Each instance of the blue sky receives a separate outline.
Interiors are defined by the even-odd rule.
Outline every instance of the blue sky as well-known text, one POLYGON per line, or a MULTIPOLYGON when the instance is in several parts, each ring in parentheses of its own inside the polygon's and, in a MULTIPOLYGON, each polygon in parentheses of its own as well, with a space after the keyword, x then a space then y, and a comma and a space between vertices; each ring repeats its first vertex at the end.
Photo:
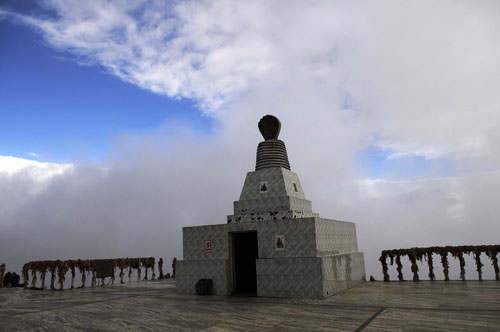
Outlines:
POLYGON ((173 119, 180 121, 201 132, 209 133, 212 129, 213 118, 201 114, 192 100, 168 98, 125 82, 114 76, 98 65, 81 65, 75 55, 50 48, 40 35, 30 27, 7 20, 0 20, 0 43, 2 51, 0 55, 0 112, 2 119, 0 123, 0 154, 30 159, 34 156, 27 153, 35 153, 39 156, 36 160, 58 162, 98 162, 112 150, 114 138, 123 135, 142 135, 159 127, 165 122, 173 119))
POLYGON ((375 147, 369 147, 358 152, 355 157, 358 168, 358 176, 375 179, 401 180, 402 179, 413 179, 424 176, 429 177, 448 177, 455 176, 457 173, 451 161, 445 158, 427 159, 421 156, 414 156, 402 158, 391 158, 391 152, 386 150, 375 147))
MULTIPOLYGON (((195 99, 179 97, 175 98, 158 94, 124 81, 114 75, 106 68, 71 52, 52 47, 37 29, 13 20, 0 20, 0 43, 2 50, 0 57, 0 104, 2 119, 0 130, 0 154, 43 161, 60 162, 99 162, 103 157, 112 152, 115 139, 123 135, 145 135, 171 120, 180 121, 197 131, 208 133, 213 132, 213 124, 216 118, 202 113, 195 99)), ((428 159, 421 156, 411 156, 403 158, 390 158, 391 150, 372 146, 357 151, 354 157, 359 177, 401 179, 427 175, 440 176, 449 176, 453 174, 446 158, 428 159)), ((39 13, 41 8, 34 2, 14 2, 6 2, 5 7, 22 14, 39 13)))

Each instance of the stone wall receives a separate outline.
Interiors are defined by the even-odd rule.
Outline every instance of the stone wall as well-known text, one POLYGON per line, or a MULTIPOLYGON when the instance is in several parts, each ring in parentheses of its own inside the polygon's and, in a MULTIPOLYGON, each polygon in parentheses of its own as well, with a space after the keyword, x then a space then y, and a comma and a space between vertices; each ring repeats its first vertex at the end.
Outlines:
POLYGON ((329 296, 351 287, 361 282, 365 281, 365 274, 363 253, 357 252, 352 253, 321 257, 322 263, 323 289, 323 297, 329 296))
POLYGON ((265 221, 257 224, 258 240, 259 254, 259 258, 273 258, 296 257, 316 257, 315 232, 315 225, 314 218, 306 218, 304 219, 290 219, 271 221, 265 221), (283 250, 276 250, 275 240, 278 235, 283 236, 285 242, 283 250))
POLYGON ((355 223, 319 218, 315 218, 315 227, 316 243, 318 254, 318 256, 333 255, 344 253, 349 253, 358 251, 355 223))
POLYGON ((213 295, 231 295, 233 287, 232 268, 228 259, 212 259, 208 260, 204 259, 198 259, 196 260, 189 260, 177 261, 176 270, 176 290, 181 293, 190 294, 195 294, 195 288, 196 282, 200 279, 212 279, 213 285, 213 295))
POLYGON ((256 231, 258 244, 257 275, 257 296, 312 298, 320 298, 332 295, 365 280, 363 254, 358 252, 355 227, 354 223, 312 217, 299 219, 271 220, 260 222, 187 227, 183 229, 183 238, 184 260, 177 263, 177 290, 182 293, 195 293, 195 283, 201 278, 213 279, 214 295, 230 295, 233 291, 232 232, 256 231), (283 248, 276 248, 276 238, 281 237, 284 243, 283 248), (211 248, 206 247, 208 240, 211 248))
POLYGON ((322 291, 323 287, 322 283, 321 262, 321 258, 315 257, 296 257, 288 258, 257 259, 257 296, 276 297, 301 298, 322 298, 322 291))

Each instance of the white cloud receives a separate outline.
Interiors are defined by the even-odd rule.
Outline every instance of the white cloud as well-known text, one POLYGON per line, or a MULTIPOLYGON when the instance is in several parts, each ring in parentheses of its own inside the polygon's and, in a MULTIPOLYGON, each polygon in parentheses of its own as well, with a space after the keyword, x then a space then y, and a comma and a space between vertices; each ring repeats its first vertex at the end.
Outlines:
POLYGON ((74 164, 61 164, 57 163, 41 162, 9 156, 0 156, 0 226, 3 224, 14 224, 18 221, 10 218, 22 209, 25 203, 35 199, 47 189, 51 185, 53 180, 66 176, 71 176, 74 169, 74 164))
POLYGON ((500 29, 499 6, 496 2, 480 1, 473 2, 457 1, 403 3, 396 1, 373 3, 319 1, 313 3, 296 1, 194 1, 167 3, 143 0, 133 1, 68 1, 48 0, 41 3, 54 15, 38 16, 10 14, 40 30, 50 45, 80 56, 79 61, 94 62, 105 67, 113 74, 144 89, 176 98, 190 98, 198 101, 204 113, 220 116, 248 93, 263 85, 286 89, 291 83, 301 89, 322 89, 334 97, 329 100, 332 113, 340 108, 343 100, 348 99, 357 120, 364 124, 359 139, 366 142, 369 137, 378 137, 370 143, 395 151, 393 158, 418 155, 431 159, 449 154, 459 157, 475 154, 485 162, 498 164, 500 112, 496 89, 500 84, 500 29), (303 82, 290 82, 304 77, 309 87, 303 82))
MULTIPOLYGON (((182 255, 182 226, 225 223, 225 215, 232 213, 232 202, 238 198, 246 172, 254 167, 257 141, 243 130, 241 143, 229 140, 239 128, 226 128, 218 138, 201 137, 189 132, 169 137, 158 133, 149 138, 131 137, 122 140, 118 155, 108 162, 106 171, 100 166, 86 165, 75 166, 73 171, 51 179, 40 193, 34 196, 28 194, 33 183, 27 180, 26 174, 18 172, 8 179, 0 176, 0 229, 0 251, 10 269, 19 269, 23 262, 34 259, 82 257, 108 257, 150 255, 171 259, 182 255), (161 142, 169 147, 168 151, 159 150, 150 141, 161 142)), ((500 172, 494 172, 442 179, 426 178, 410 181, 367 180, 354 181, 342 167, 331 173, 336 161, 326 157, 311 160, 303 157, 313 155, 306 146, 297 148, 287 139, 292 169, 298 172, 307 197, 313 201, 313 207, 322 217, 355 221, 357 225, 359 248, 365 253, 367 273, 380 279, 379 252, 384 249, 418 246, 476 244, 489 244, 496 243, 500 225, 494 221, 500 210, 496 201, 496 193, 500 188, 500 172), (326 163, 325 170, 315 163, 326 163)), ((316 145, 315 152, 324 151, 330 144, 323 143, 316 145)), ((292 129, 289 125, 283 127, 283 136, 290 136, 292 129)), ((486 277, 491 277, 489 262, 485 262, 486 277)), ((257 132, 255 124, 248 131, 257 132)))
MULTIPOLYGON (((240 190, 245 172, 253 168, 256 144, 260 139, 255 125, 262 114, 275 113, 283 122, 282 136, 288 148, 292 169, 298 172, 307 195, 321 216, 357 221, 360 247, 366 253, 368 274, 378 275, 377 255, 381 249, 442 244, 488 244, 496 241, 500 230, 492 220, 500 213, 495 198, 500 186, 498 171, 500 164, 500 105, 496 89, 500 84, 500 12, 496 3, 455 1, 403 3, 395 0, 381 3, 272 1, 259 2, 195 1, 164 4, 159 2, 45 1, 56 16, 15 16, 40 30, 50 45, 78 56, 78 61, 97 63, 115 75, 142 88, 177 98, 191 98, 199 102, 204 113, 217 116, 217 134, 209 138, 167 126, 146 137, 121 138, 116 156, 110 157, 106 173, 101 166, 78 166, 64 176, 53 177, 40 195, 8 209, 3 204, 3 225, 21 225, 0 231, 0 251, 15 255, 18 261, 31 259, 30 252, 14 253, 15 241, 27 233, 34 252, 45 257, 100 255, 180 255, 181 226, 223 222, 240 190), (449 159, 459 174, 452 178, 422 178, 412 181, 358 180, 352 158, 357 150, 374 144, 391 152, 391 159, 412 156, 449 159)), ((1 197, 20 196, 31 186, 17 172, 1 197)))
MULTIPOLYGON (((494 221, 496 214, 500 213, 500 208, 493 203, 500 186, 500 171, 447 178, 423 178, 411 181, 365 180, 357 182, 356 190, 347 188, 345 192, 348 196, 341 208, 350 219, 358 221, 358 239, 361 250, 365 252, 367 273, 380 277, 380 265, 377 260, 381 250, 386 249, 408 248, 416 246, 497 244, 500 225, 494 221)), ((489 278, 493 278, 491 262, 486 259, 483 263, 489 278)), ((451 269, 458 279, 458 265, 454 264, 451 269)), ((477 275, 468 273, 468 278, 476 278, 477 275)))
POLYGON ((272 64, 273 48, 269 41, 253 29, 260 26, 251 14, 259 14, 264 10, 263 5, 248 3, 242 8, 233 7, 230 2, 178 2, 174 4, 152 1, 91 1, 43 1, 45 7, 56 12, 56 19, 17 15, 18 19, 39 29, 50 44, 62 50, 68 50, 83 57, 82 61, 97 62, 115 75, 142 88, 172 97, 191 98, 199 101, 200 107, 208 114, 214 114, 235 95, 246 90, 252 81, 262 76, 272 64))
POLYGON ((63 164, 48 162, 42 162, 10 156, 0 156, 0 176, 4 176, 6 175, 11 177, 19 173, 23 173, 30 176, 34 181, 40 183, 48 181, 55 176, 60 175, 73 169, 73 165, 68 163, 63 164))

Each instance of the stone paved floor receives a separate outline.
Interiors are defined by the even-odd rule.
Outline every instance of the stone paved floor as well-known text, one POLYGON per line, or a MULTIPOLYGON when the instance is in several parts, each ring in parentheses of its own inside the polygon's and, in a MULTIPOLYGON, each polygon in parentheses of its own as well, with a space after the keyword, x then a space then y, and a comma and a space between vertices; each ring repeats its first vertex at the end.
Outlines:
POLYGON ((222 297, 207 297, 175 294, 173 281, 145 281, 116 286, 59 291, 11 289, 0 289, 0 331, 194 331, 217 332, 240 331, 459 331, 500 331, 500 282, 493 281, 447 282, 374 282, 366 283, 324 300, 297 300, 268 298, 222 297))

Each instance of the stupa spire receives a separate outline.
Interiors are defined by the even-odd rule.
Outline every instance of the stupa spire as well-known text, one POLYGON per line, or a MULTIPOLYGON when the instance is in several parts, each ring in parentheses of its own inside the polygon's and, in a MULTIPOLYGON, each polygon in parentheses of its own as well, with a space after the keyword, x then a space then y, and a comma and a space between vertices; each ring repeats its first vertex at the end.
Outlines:
POLYGON ((281 123, 278 118, 272 115, 266 115, 260 119, 258 125, 259 129, 265 141, 259 143, 257 151, 256 166, 255 171, 272 167, 281 167, 290 170, 290 166, 285 145, 284 142, 278 139, 279 134, 281 127, 281 123))

